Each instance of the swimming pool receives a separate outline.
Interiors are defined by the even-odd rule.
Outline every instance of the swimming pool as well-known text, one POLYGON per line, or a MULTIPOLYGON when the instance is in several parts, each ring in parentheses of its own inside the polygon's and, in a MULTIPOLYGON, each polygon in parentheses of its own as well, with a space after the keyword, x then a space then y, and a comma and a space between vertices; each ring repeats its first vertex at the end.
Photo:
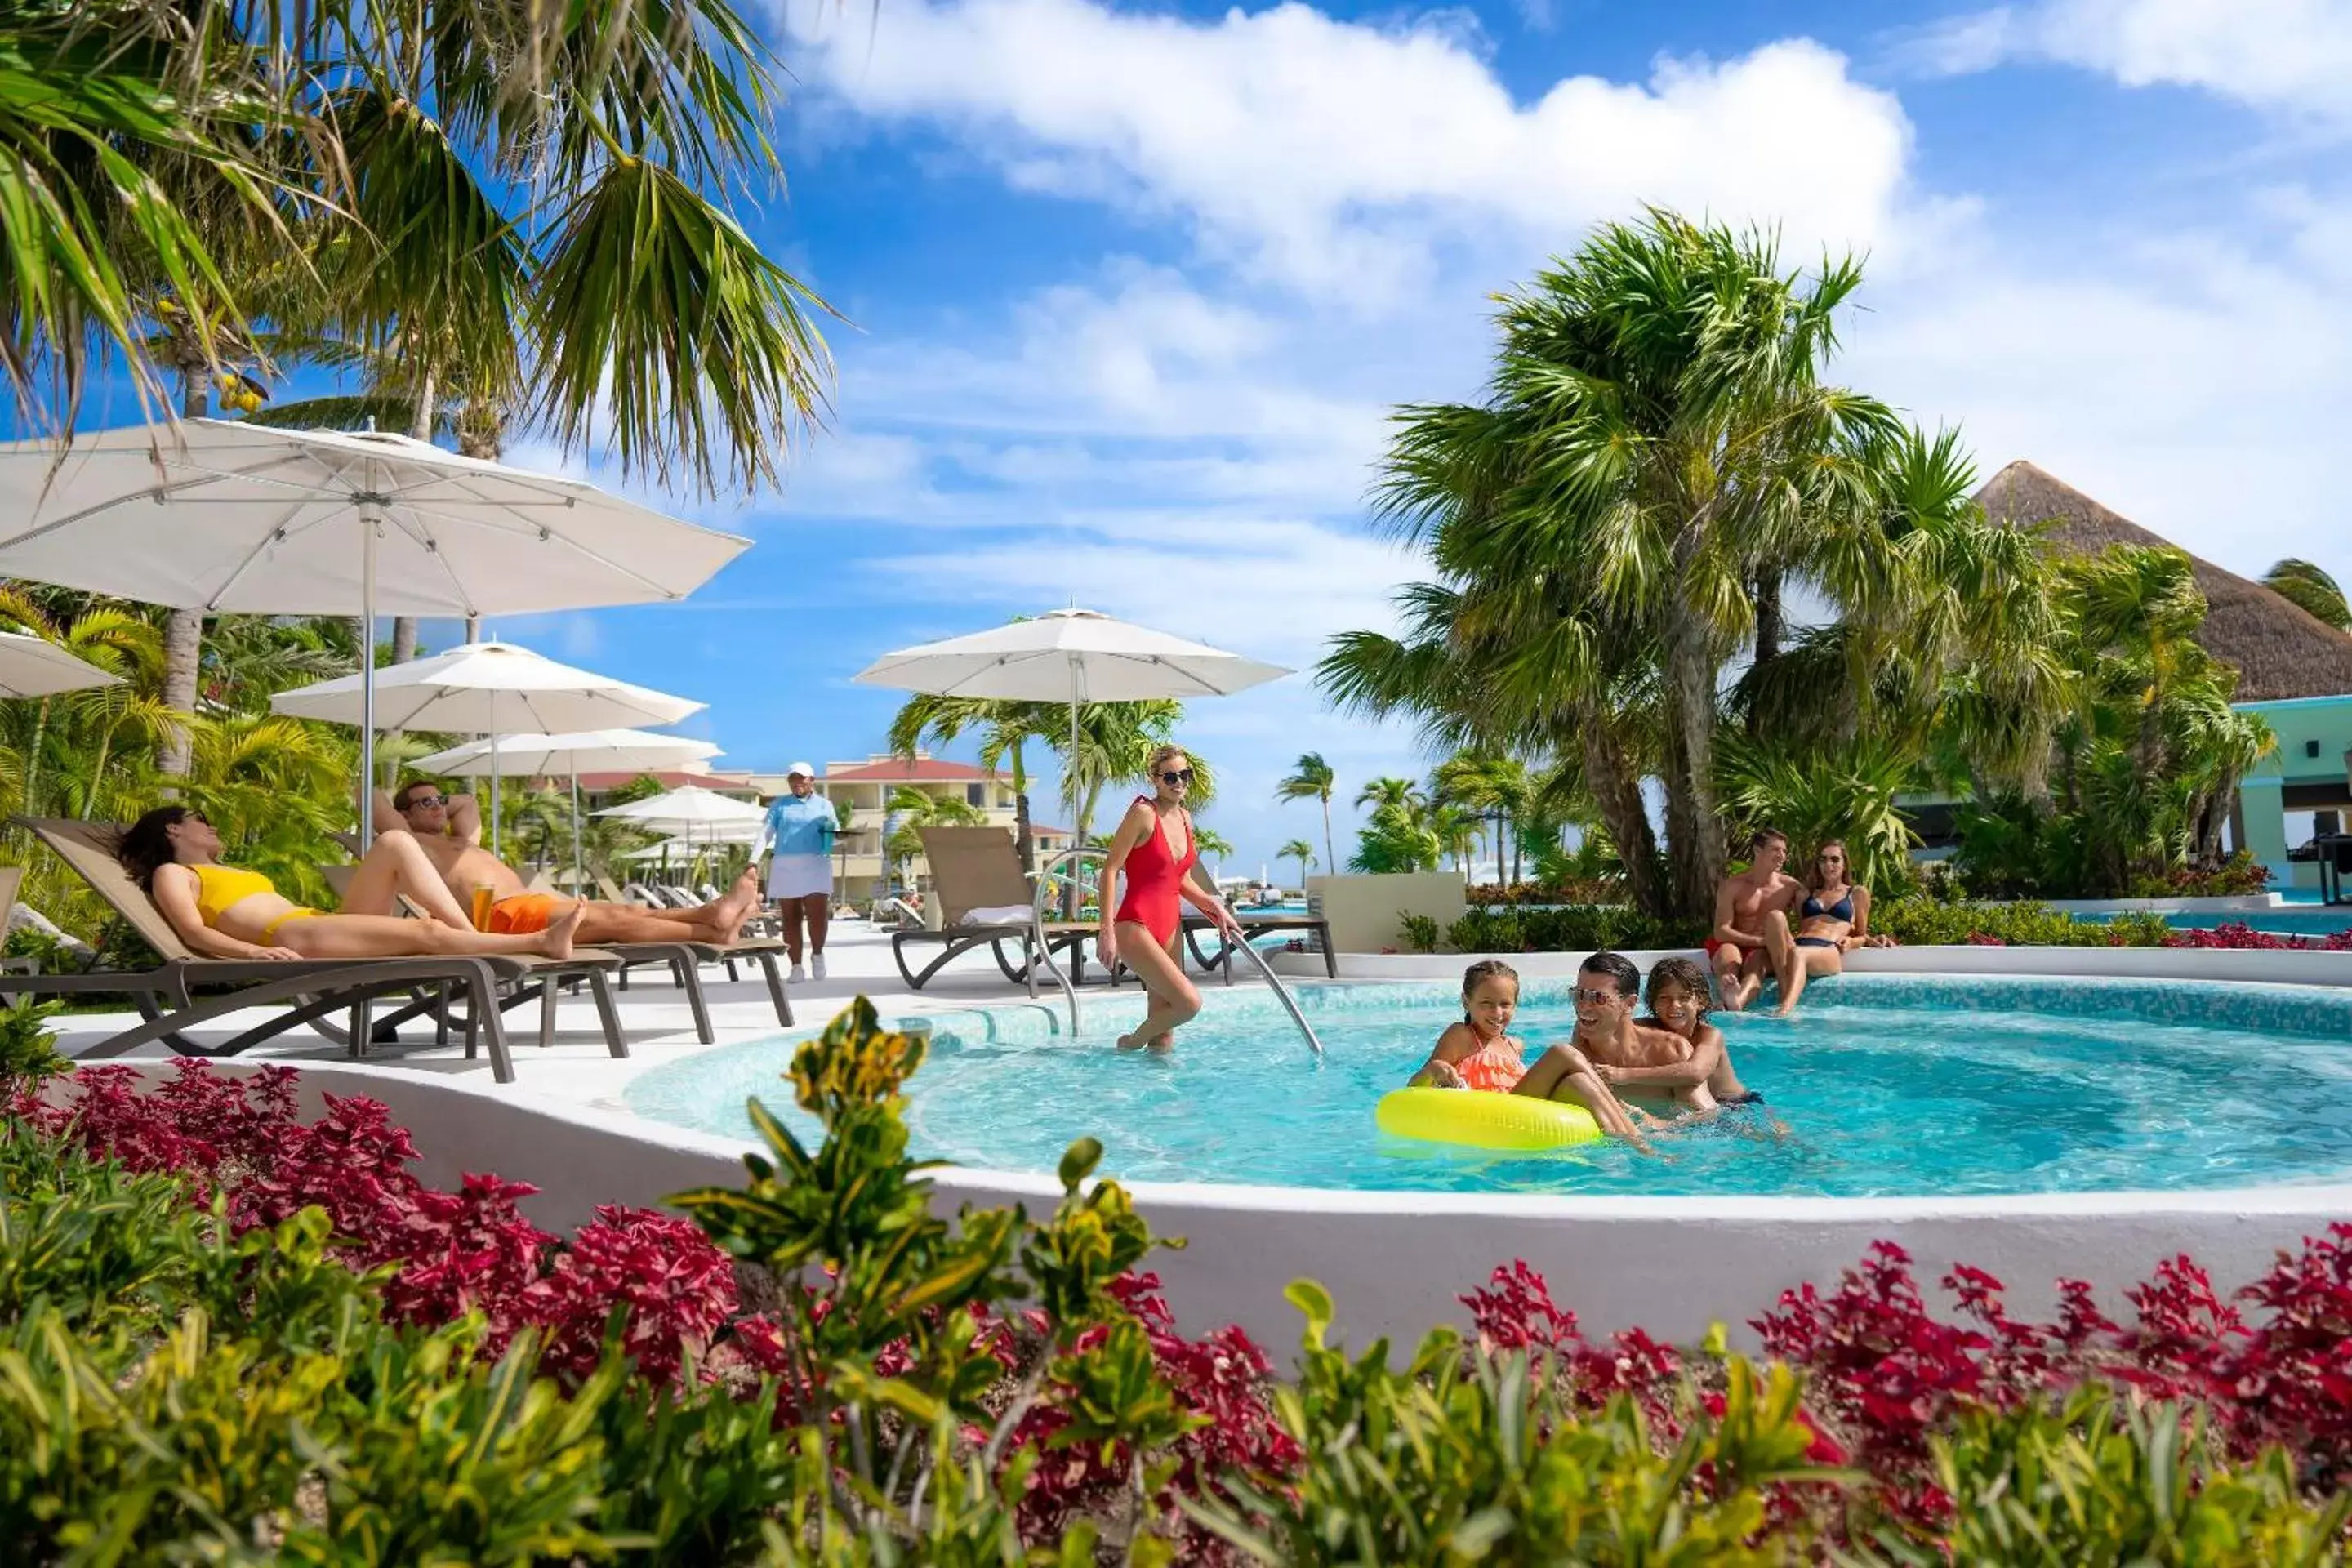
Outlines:
MULTIPOLYGON (((1087 998, 1085 1036, 1072 1040, 1051 1008, 1012 1005, 929 1016, 934 1051, 908 1088, 916 1153, 980 1169, 1049 1173, 1073 1138, 1100 1137, 1108 1171, 1131 1180, 1410 1192, 1904 1196, 2223 1188, 2352 1179, 2352 994, 2313 986, 1853 974, 1815 984, 1797 1019, 1732 1016, 1722 1020, 1740 1076, 1769 1097, 1772 1123, 1751 1110, 1660 1139, 1655 1155, 1606 1144, 1536 1157, 1498 1155, 1387 1139, 1372 1127, 1372 1104, 1410 1072, 1458 1005, 1450 984, 1315 984, 1298 992, 1330 1054, 1318 1068, 1269 994, 1216 991, 1172 1058, 1121 1056, 1108 1042, 1141 1013, 1136 994, 1087 998)), ((678 1059, 641 1075, 625 1092, 630 1110, 656 1121, 748 1139, 744 1099, 754 1094, 808 1131, 780 1078, 797 1037, 775 1037, 678 1059)), ((1529 981, 1517 1026, 1535 1047, 1569 1032, 1568 981, 1529 981)))

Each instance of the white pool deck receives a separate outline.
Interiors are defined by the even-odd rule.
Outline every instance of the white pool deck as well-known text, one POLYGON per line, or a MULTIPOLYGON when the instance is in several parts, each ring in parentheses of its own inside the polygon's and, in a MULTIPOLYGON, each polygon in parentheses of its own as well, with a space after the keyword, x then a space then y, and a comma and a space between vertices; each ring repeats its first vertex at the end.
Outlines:
MULTIPOLYGON (((1138 1203, 1160 1234, 1189 1237, 1190 1247, 1152 1259, 1183 1322, 1199 1331, 1230 1320, 1277 1349, 1296 1343, 1297 1318, 1280 1300, 1284 1284, 1303 1275, 1323 1280, 1339 1302, 1339 1331, 1360 1343, 1379 1333, 1408 1342, 1433 1322, 1463 1320, 1455 1297, 1516 1258, 1534 1263, 1592 1331, 1638 1323, 1659 1334, 1693 1340, 1719 1316, 1745 1341, 1744 1321, 1797 1283, 1830 1283, 1876 1238, 1896 1239, 1914 1253, 1924 1282, 1964 1260, 2003 1278, 2020 1311, 2047 1312, 2059 1277, 2089 1279, 2112 1316, 2126 1310, 2119 1293, 2165 1258, 2186 1250, 2232 1288, 2260 1274, 2278 1249, 2352 1215, 2352 1184, 2280 1185, 2254 1189, 1947 1198, 1654 1197, 1323 1191, 1189 1184, 1136 1184, 1138 1203)), ((553 1047, 538 1047, 536 1005, 509 1015, 517 1082, 496 1085, 486 1059, 465 1060, 458 1047, 412 1048, 353 1062, 341 1047, 305 1031, 217 1065, 235 1072, 266 1062, 302 1068, 306 1095, 365 1093, 383 1100, 416 1137, 425 1179, 452 1186, 463 1171, 491 1171, 542 1188, 527 1206, 541 1225, 566 1229, 605 1203, 656 1205, 670 1192, 739 1177, 744 1144, 634 1117, 621 1093, 635 1073, 702 1052, 677 990, 644 972, 618 999, 632 1055, 611 1058, 585 998, 564 1002, 553 1047)), ((2352 953, 1950 947, 1856 954, 1856 970, 2100 975, 2352 986, 2352 953)), ((835 927, 828 979, 791 987, 797 1026, 813 1030, 862 992, 887 1016, 1021 1000, 984 952, 966 956, 916 994, 894 970, 887 936, 854 922, 835 927)), ((719 1047, 779 1032, 764 984, 749 971, 738 984, 709 967, 703 973, 719 1047)), ((1058 1190, 1048 1175, 950 1169, 937 1174, 940 1204, 1050 1205, 1058 1190)), ((1341 955, 1342 980, 1455 979, 1463 956, 1341 955)), ((68 1053, 131 1021, 89 1015, 61 1020, 68 1053)), ((1572 973, 1578 954, 1516 960, 1528 973, 1572 973)), ((1321 960, 1293 955, 1277 965, 1311 984, 1321 960)), ((159 1047, 123 1059, 157 1073, 170 1058, 159 1047)), ((198 1038, 224 1038, 244 1026, 233 1017, 198 1038)))

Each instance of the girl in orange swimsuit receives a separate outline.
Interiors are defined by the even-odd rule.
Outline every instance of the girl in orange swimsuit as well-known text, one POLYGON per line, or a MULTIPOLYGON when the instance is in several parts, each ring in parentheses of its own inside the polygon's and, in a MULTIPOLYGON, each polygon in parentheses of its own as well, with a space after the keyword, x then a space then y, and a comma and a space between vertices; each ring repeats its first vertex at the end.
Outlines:
POLYGON ((408 919, 386 915, 323 913, 283 898, 266 875, 220 864, 221 838, 201 814, 175 805, 149 811, 124 832, 115 854, 193 952, 206 957, 268 960, 459 955, 569 956, 579 908, 541 933, 496 936, 432 919, 408 919))
POLYGON ((1199 858, 1191 819, 1182 804, 1194 776, 1188 755, 1171 745, 1156 750, 1147 765, 1155 793, 1135 798, 1107 848, 1100 882, 1103 917, 1097 946, 1106 967, 1122 960, 1142 981, 1150 998, 1150 1012, 1133 1034, 1118 1037, 1118 1049, 1172 1049, 1172 1030, 1200 1012, 1200 994, 1183 973, 1177 948, 1183 901, 1190 900, 1234 940, 1241 940, 1240 926, 1220 899, 1191 879, 1199 858), (1124 872, 1125 893, 1114 906, 1110 895, 1124 872))
POLYGON ((1518 1002, 1519 980, 1514 969, 1499 960, 1486 960, 1469 965, 1463 981, 1464 1021, 1448 1026, 1435 1044, 1427 1061, 1412 1076, 1408 1087, 1461 1088, 1501 1093, 1512 1093, 1525 1073, 1523 1040, 1507 1033, 1518 1002))

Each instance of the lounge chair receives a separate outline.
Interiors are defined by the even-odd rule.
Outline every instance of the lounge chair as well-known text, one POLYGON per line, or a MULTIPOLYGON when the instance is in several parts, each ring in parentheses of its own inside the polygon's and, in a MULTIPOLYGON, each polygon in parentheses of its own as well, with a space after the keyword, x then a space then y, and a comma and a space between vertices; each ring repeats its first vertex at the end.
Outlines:
MULTIPOLYGON (((589 951, 599 957, 601 969, 617 969, 621 989, 627 990, 631 971, 656 966, 667 970, 686 997, 699 1042, 711 1045, 718 1040, 698 973, 702 963, 722 963, 730 983, 739 979, 738 961, 750 961, 761 967, 780 1024, 791 1027, 794 1022, 783 976, 775 963, 775 954, 783 951, 782 943, 760 940, 745 941, 727 949, 706 943, 683 940, 665 942, 604 942, 589 951)), ((626 1055, 616 1016, 607 1023, 608 1040, 617 1043, 614 1055, 626 1055)), ((551 1043, 551 1002, 542 1016, 542 1044, 551 1043)), ((394 1022, 419 1016, 419 1009, 409 1008, 394 1016, 394 1022)), ((349 868, 321 868, 348 877, 349 868)), ((421 913, 411 906, 409 913, 421 913)))
MULTIPOLYGON (((1338 979, 1336 962, 1328 921, 1310 915, 1282 915, 1256 916, 1236 910, 1235 916, 1243 929, 1244 941, 1258 935, 1285 931, 1301 931, 1315 936, 1326 964, 1328 978, 1338 979)), ((1232 984, 1233 959, 1236 942, 1219 932, 1215 952, 1204 953, 1200 944, 1202 934, 1215 931, 1212 921, 1188 910, 1182 921, 1183 939, 1188 951, 1205 973, 1222 969, 1225 984, 1232 984)))
MULTIPOLYGON (((541 1002, 539 1045, 543 1048, 553 1045, 558 999, 562 987, 589 984, 608 1049, 614 1058, 625 1058, 630 1054, 608 984, 614 974, 625 973, 623 956, 604 948, 577 948, 569 960, 521 956, 515 960, 525 967, 526 983, 503 988, 497 1001, 498 1010, 503 1014, 535 999, 541 1002)), ((373 1024, 369 1045, 398 1044, 397 1030, 404 1024, 424 1016, 435 1018, 437 1038, 445 1037, 448 1026, 446 992, 421 996, 373 1024)), ((317 868, 339 900, 346 898, 356 866, 327 865, 317 868)), ((311 1025, 319 1032, 343 1044, 338 1026, 323 1017, 311 1025)), ((424 912, 403 895, 399 898, 402 912, 412 918, 424 918, 424 912)))
POLYGON ((1068 953, 1073 981, 1081 974, 1083 944, 1097 929, 1089 921, 1045 921, 1034 915, 1032 884, 1022 870, 1010 830, 988 826, 932 826, 919 829, 944 922, 942 930, 901 930, 892 933, 893 960, 910 988, 920 990, 947 963, 980 946, 989 945, 1004 977, 1036 995, 1038 960, 1058 951, 1068 953), (937 944, 944 950, 918 973, 909 967, 908 950, 937 944), (1005 951, 1007 943, 1019 943, 1022 957, 1017 966, 1005 951))
POLYGON ((498 1082, 511 1082, 515 1077, 497 1001, 503 987, 521 982, 530 965, 505 956, 266 961, 207 959, 194 953, 113 855, 119 826, 69 820, 18 818, 16 824, 29 830, 80 876, 163 960, 154 969, 49 975, 0 974, 0 997, 127 993, 144 1021, 78 1053, 81 1058, 111 1058, 158 1041, 181 1056, 234 1056, 296 1027, 347 1013, 347 1048, 355 1056, 365 1054, 373 1002, 431 985, 467 989, 478 1002, 467 1014, 467 1056, 485 1043, 498 1082), (286 1010, 215 1047, 192 1041, 184 1032, 243 1009, 282 1005, 286 1010), (227 987, 225 994, 196 997, 197 988, 227 987))

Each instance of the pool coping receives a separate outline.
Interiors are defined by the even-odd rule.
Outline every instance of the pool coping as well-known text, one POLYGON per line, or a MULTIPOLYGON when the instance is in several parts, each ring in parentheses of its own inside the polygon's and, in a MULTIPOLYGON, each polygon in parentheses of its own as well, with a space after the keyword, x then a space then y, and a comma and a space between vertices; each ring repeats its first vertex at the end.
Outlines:
MULTIPOLYGON (((1280 1354, 1300 1328, 1281 1293, 1293 1279, 1318 1279, 1339 1301, 1338 1333, 1359 1345, 1380 1335, 1400 1354, 1434 1323, 1463 1321, 1459 1296, 1515 1258, 1529 1261, 1591 1334, 1635 1325, 1686 1343, 1723 1319, 1735 1344, 1757 1344, 1747 1319, 1802 1283, 1829 1284, 1881 1239, 1903 1245, 1927 1282, 1964 1261, 2008 1281, 2012 1310, 2036 1316, 2054 1311, 2059 1279, 2087 1280, 2113 1315, 2128 1310, 2120 1294, 2168 1258, 2189 1252, 2226 1289, 2258 1277, 2280 1249, 2352 1216, 2352 1183, 2328 1182, 2229 1188, 1931 1196, 1638 1195, 1321 1189, 1255 1184, 1139 1181, 1125 1184, 1158 1236, 1187 1237, 1190 1246, 1149 1258, 1182 1322, 1194 1331, 1234 1321, 1280 1354)), ((585 1222, 603 1203, 653 1206, 696 1185, 740 1183, 750 1141, 682 1128, 560 1095, 369 1063, 303 1062, 298 1085, 306 1116, 320 1112, 324 1093, 371 1095, 417 1134, 421 1178, 447 1189, 469 1171, 492 1171, 541 1189, 522 1205, 534 1222, 561 1233, 585 1222)), ((1918 959, 2043 952, 2089 961, 2068 972, 2034 965, 2030 977, 2211 979, 2347 985, 2352 973, 2311 981, 2307 963, 2282 974, 2277 958, 2352 961, 2352 954, 2112 949, 1905 950, 1869 968, 1925 973, 1990 973, 1918 959), (2104 960, 2135 952, 2176 961, 2166 973, 2116 974, 2104 960), (2218 961, 2185 974, 2180 958, 2218 961)), ((949 1165, 932 1171, 934 1211, 951 1218, 964 1205, 1049 1208, 1062 1191, 1051 1174, 949 1165)), ((1440 956, 1436 973, 1366 975, 1343 959, 1341 984, 1459 976, 1460 956, 1440 956)), ((268 1064, 221 1059, 212 1070, 240 1075, 268 1064)), ((125 1062, 150 1078, 172 1071, 167 1060, 125 1062)))

